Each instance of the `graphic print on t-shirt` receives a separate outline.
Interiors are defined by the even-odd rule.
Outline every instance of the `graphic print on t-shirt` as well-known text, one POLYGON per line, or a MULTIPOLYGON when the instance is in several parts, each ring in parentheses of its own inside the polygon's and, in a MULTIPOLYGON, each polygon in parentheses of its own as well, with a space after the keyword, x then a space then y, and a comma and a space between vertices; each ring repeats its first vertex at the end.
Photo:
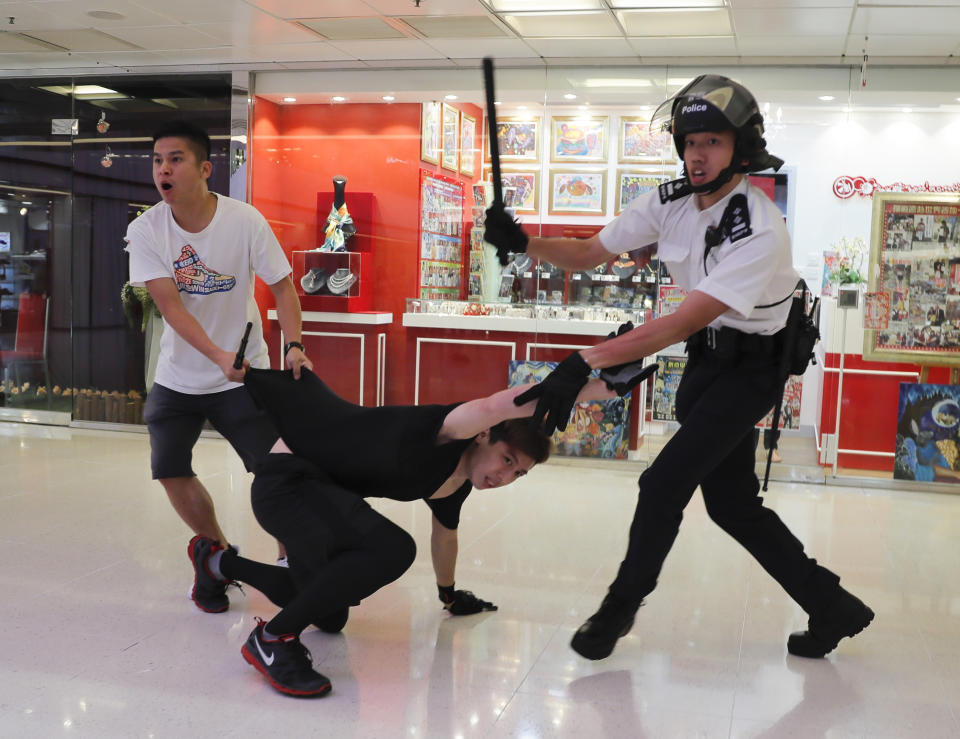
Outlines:
POLYGON ((234 276, 219 274, 207 267, 201 260, 190 244, 183 246, 179 260, 174 261, 174 271, 178 290, 196 294, 210 294, 216 292, 225 292, 230 290, 237 284, 234 276))

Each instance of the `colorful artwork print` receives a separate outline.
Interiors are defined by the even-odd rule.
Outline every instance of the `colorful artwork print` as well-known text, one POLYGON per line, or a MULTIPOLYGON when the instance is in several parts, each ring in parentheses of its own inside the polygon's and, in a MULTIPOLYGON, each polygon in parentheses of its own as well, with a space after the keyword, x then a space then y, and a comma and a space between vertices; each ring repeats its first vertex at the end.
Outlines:
MULTIPOLYGON (((554 453, 558 455, 626 459, 629 437, 628 421, 630 396, 610 400, 576 404, 565 431, 553 434, 554 453)), ((509 362, 508 386, 512 387, 542 380, 557 366, 557 362, 513 360, 509 362)))
POLYGON ((666 177, 642 173, 620 172, 618 178, 615 214, 619 214, 635 199, 641 194, 657 188, 661 183, 667 181, 666 177))
MULTIPOLYGON (((537 118, 524 120, 505 118, 497 118, 497 139, 501 161, 536 161, 538 157, 539 131, 540 122, 537 118)), ((489 139, 485 159, 490 160, 489 139)))
MULTIPOLYGON (((779 429, 791 429, 799 427, 803 376, 790 375, 785 387, 779 423, 779 429)), ((771 408, 770 412, 756 424, 758 428, 768 429, 772 427, 774 409, 771 408)))
POLYGON ((602 215, 604 211, 605 193, 605 173, 584 171, 570 172, 551 171, 551 184, 550 213, 578 213, 602 215))
POLYGON ((458 149, 459 143, 459 110, 447 104, 443 104, 442 113, 442 146, 441 167, 456 172, 459 164, 458 149))
POLYGON ((475 175, 475 147, 476 119, 473 117, 461 112, 460 117, 460 173, 471 176, 475 175))
POLYGON ((441 142, 441 106, 439 102, 426 102, 422 104, 421 119, 421 159, 426 162, 439 165, 441 142))
POLYGON ((687 363, 687 356, 657 355, 656 360, 659 368, 654 380, 653 403, 651 411, 651 419, 657 421, 675 421, 675 402, 676 392, 687 363))
POLYGON ((912 195, 901 193, 877 193, 874 197, 874 211, 871 255, 870 286, 871 292, 888 293, 890 302, 889 322, 864 335, 864 358, 872 360, 960 365, 960 244, 957 231, 960 224, 960 200, 955 196, 912 195))
POLYGON ((606 117, 594 119, 580 119, 572 117, 553 117, 551 121, 551 161, 557 162, 572 161, 605 161, 607 148, 607 127, 608 121, 606 117))
POLYGON ((886 292, 873 292, 865 294, 864 311, 864 329, 883 329, 888 328, 891 315, 891 294, 886 292))
POLYGON ((960 426, 960 386, 913 383, 901 383, 898 402, 894 479, 927 482, 943 482, 958 483, 960 475, 957 471, 960 454, 960 438, 957 431, 960 426))
POLYGON ((674 160, 672 147, 673 143, 669 134, 663 131, 655 133, 651 132, 648 119, 636 117, 621 117, 620 122, 620 152, 619 159, 621 163, 638 162, 647 162, 651 163, 674 160))
POLYGON ((531 172, 507 172, 501 171, 501 181, 504 194, 505 204, 515 209, 519 213, 536 213, 538 205, 537 200, 537 173, 531 172), (506 202, 509 193, 511 202, 506 202))

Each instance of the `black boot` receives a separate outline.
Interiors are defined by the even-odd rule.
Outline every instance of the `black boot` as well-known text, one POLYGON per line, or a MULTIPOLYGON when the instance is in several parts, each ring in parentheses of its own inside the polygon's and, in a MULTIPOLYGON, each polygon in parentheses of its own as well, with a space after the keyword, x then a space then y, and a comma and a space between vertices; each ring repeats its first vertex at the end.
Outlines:
POLYGON ((633 626, 636 612, 639 606, 628 603, 608 593, 597 612, 590 617, 575 633, 571 641, 571 648, 585 658, 593 660, 603 659, 611 654, 619 638, 626 635, 633 626))
POLYGON ((842 638, 855 636, 868 626, 874 617, 874 612, 860 600, 842 588, 831 604, 820 613, 809 618, 807 631, 792 633, 788 640, 788 652, 793 655, 810 658, 821 658, 834 649, 842 638))

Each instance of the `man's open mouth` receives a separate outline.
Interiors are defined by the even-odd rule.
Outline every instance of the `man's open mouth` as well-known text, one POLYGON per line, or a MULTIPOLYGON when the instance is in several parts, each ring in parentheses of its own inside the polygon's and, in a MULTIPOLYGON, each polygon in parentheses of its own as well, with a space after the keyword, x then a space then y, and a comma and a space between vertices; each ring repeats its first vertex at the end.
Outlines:
POLYGON ((164 190, 169 190, 172 188, 172 184, 168 182, 165 182, 161 184, 161 188, 164 190))

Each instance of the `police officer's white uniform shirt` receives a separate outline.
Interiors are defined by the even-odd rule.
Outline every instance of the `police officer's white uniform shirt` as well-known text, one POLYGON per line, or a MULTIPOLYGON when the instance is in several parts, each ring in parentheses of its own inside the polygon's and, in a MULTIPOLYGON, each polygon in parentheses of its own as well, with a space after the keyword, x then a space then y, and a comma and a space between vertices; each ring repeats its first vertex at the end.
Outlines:
POLYGON ((722 199, 705 210, 698 210, 694 194, 661 204, 656 188, 634 199, 621 215, 600 231, 599 237, 603 247, 614 255, 658 241, 658 257, 664 263, 675 283, 688 292, 698 290, 720 301, 731 308, 709 324, 715 328, 729 327, 748 333, 771 335, 785 326, 791 302, 783 299, 791 296, 800 277, 792 266, 790 243, 781 212, 767 196, 745 178, 722 199), (728 238, 711 250, 704 266, 705 236, 708 227, 718 225, 731 198, 739 192, 746 195, 752 233, 731 243, 728 238), (778 302, 783 301, 771 308, 756 308, 778 302))
MULTIPOLYGON (((258 307, 254 298, 254 276, 258 275, 270 286, 292 272, 282 248, 264 217, 250 204, 217 194, 217 207, 212 221, 199 233, 186 232, 176 223, 169 205, 161 201, 129 224, 126 237, 131 283, 142 286, 147 281, 158 278, 173 278, 185 307, 216 345, 228 351, 238 348, 247 321, 253 324, 245 355, 253 367, 268 368, 269 360, 258 307)), ((198 351, 165 322, 155 379, 162 386, 185 394, 204 394, 224 391, 241 386, 226 379, 218 366, 198 351)))

